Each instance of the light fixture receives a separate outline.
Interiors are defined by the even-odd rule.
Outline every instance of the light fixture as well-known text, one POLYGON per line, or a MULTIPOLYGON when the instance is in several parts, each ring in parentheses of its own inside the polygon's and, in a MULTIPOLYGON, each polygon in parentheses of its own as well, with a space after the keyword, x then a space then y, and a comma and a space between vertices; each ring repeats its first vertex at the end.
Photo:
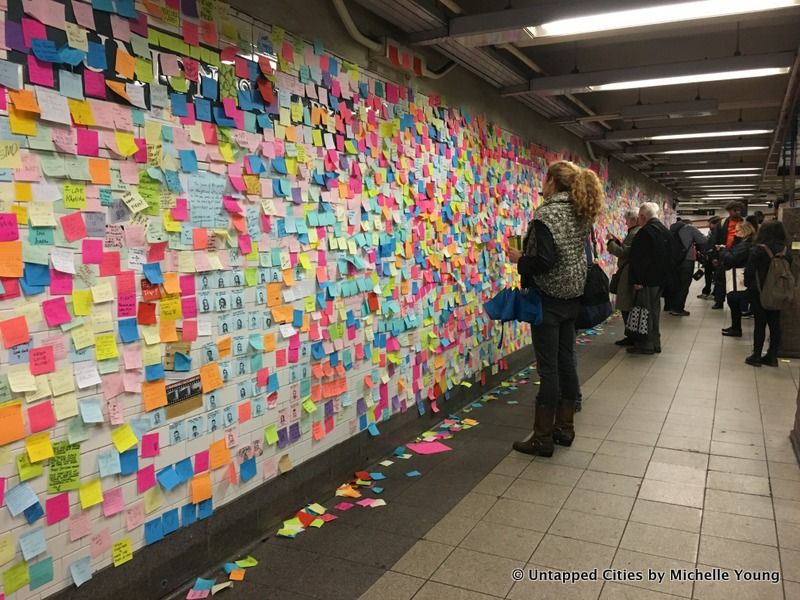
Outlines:
POLYGON ((679 171, 685 173, 704 173, 711 172, 709 173, 724 172, 751 171, 759 171, 762 169, 759 167, 740 167, 736 168, 726 168, 704 169, 690 169, 679 171))
POLYGON ((691 2, 685 2, 603 13, 557 20, 525 28, 526 32, 533 38, 570 36, 616 30, 742 14, 791 7, 799 4, 798 0, 702 0, 691 2))
POLYGON ((659 78, 624 81, 588 86, 588 91, 610 91, 643 88, 715 81, 754 78, 785 74, 790 71, 790 67, 769 67, 765 68, 748 69, 731 71, 712 72, 659 78))
POLYGON ((739 136, 766 134, 771 133, 773 129, 752 129, 748 130, 728 131, 722 131, 702 133, 673 134, 652 136, 644 139, 655 140, 667 140, 690 139, 739 136))
POLYGON ((745 178, 758 177, 761 175, 758 173, 729 173, 731 174, 709 175, 693 175, 686 177, 689 179, 711 179, 722 178, 726 179, 731 178, 745 178))
POLYGON ((744 195, 715 195, 713 196, 704 196, 700 198, 703 200, 714 200, 735 199, 742 199, 748 197, 744 195))
POLYGON ((742 146, 740 147, 734 147, 728 148, 724 147, 720 148, 685 149, 665 151, 660 152, 656 151, 648 152, 652 154, 692 154, 696 153, 719 152, 751 151, 767 149, 769 146, 742 146))

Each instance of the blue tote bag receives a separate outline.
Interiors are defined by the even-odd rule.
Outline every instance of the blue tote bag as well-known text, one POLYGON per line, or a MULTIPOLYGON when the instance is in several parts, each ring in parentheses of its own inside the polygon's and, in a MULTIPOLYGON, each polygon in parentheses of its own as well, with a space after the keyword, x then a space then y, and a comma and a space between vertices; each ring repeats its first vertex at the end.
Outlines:
MULTIPOLYGON (((534 290, 522 290, 514 288, 502 290, 490 300, 484 304, 484 308, 490 318, 503 324, 512 321, 528 322, 532 325, 539 325, 543 317, 543 310, 540 295, 534 290)), ((498 348, 502 346, 505 328, 503 328, 498 348)))

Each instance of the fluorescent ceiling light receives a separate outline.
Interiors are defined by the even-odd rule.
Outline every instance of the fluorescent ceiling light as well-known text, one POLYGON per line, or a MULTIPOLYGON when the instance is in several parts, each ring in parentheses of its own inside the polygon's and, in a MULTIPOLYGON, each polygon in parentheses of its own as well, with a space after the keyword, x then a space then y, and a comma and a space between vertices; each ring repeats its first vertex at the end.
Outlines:
POLYGON ((710 185, 696 186, 700 189, 724 189, 729 190, 754 188, 758 186, 755 184, 746 184, 744 185, 710 185))
POLYGON ((703 200, 713 200, 734 199, 742 199, 748 197, 744 195, 717 195, 715 196, 704 196, 700 198, 703 200))
POLYGON ((592 86, 588 86, 588 91, 608 91, 643 88, 704 82, 753 78, 785 74, 790 71, 790 67, 770 67, 768 68, 760 68, 706 73, 649 79, 617 82, 592 86))
POLYGON ((685 173, 689 173, 726 172, 749 171, 759 171, 762 169, 759 167, 741 167, 737 168, 727 168, 705 169, 691 169, 679 171, 685 173))
POLYGON ((703 1, 685 2, 596 14, 558 20, 525 28, 528 34, 534 38, 568 36, 695 20, 785 8, 798 5, 798 0, 701 0, 703 1))
POLYGON ((745 178, 758 177, 761 175, 758 173, 730 173, 732 174, 710 175, 694 175, 688 176, 688 179, 709 179, 722 178, 726 179, 731 178, 745 178))
POLYGON ((724 147, 720 148, 685 149, 679 150, 674 150, 659 152, 658 151, 648 152, 650 154, 690 154, 697 153, 720 152, 750 151, 767 149, 769 146, 743 146, 739 147, 734 147, 728 148, 724 147))
POLYGON ((724 131, 701 133, 673 134, 652 136, 644 139, 657 140, 668 140, 691 139, 719 137, 740 136, 755 135, 771 133, 773 129, 749 129, 751 130, 724 131))

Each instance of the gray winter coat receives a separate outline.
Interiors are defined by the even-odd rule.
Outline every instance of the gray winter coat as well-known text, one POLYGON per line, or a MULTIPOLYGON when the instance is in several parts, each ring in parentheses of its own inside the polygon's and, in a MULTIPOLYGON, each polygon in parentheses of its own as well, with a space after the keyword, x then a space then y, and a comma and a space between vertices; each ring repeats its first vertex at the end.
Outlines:
POLYGON ((637 224, 628 231, 626 236, 621 245, 614 240, 608 242, 607 246, 608 252, 618 258, 618 271, 620 274, 618 288, 616 296, 616 308, 621 311, 630 311, 633 306, 633 288, 629 276, 630 271, 629 266, 630 250, 634 239, 640 228, 637 224))

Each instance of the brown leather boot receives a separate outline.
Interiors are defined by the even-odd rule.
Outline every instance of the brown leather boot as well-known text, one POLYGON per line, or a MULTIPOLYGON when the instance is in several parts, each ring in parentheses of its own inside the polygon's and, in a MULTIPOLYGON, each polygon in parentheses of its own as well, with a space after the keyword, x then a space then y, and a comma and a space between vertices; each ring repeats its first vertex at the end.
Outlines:
POLYGON ((546 457, 551 457, 554 451, 553 431, 555 416, 555 408, 552 407, 542 406, 537 401, 535 412, 534 433, 530 439, 523 441, 517 441, 513 443, 513 448, 519 452, 546 457))
POLYGON ((574 416, 576 405, 575 401, 567 400, 562 399, 559 403, 556 413, 553 435, 553 439, 556 444, 569 447, 572 443, 575 437, 574 424, 574 416))

